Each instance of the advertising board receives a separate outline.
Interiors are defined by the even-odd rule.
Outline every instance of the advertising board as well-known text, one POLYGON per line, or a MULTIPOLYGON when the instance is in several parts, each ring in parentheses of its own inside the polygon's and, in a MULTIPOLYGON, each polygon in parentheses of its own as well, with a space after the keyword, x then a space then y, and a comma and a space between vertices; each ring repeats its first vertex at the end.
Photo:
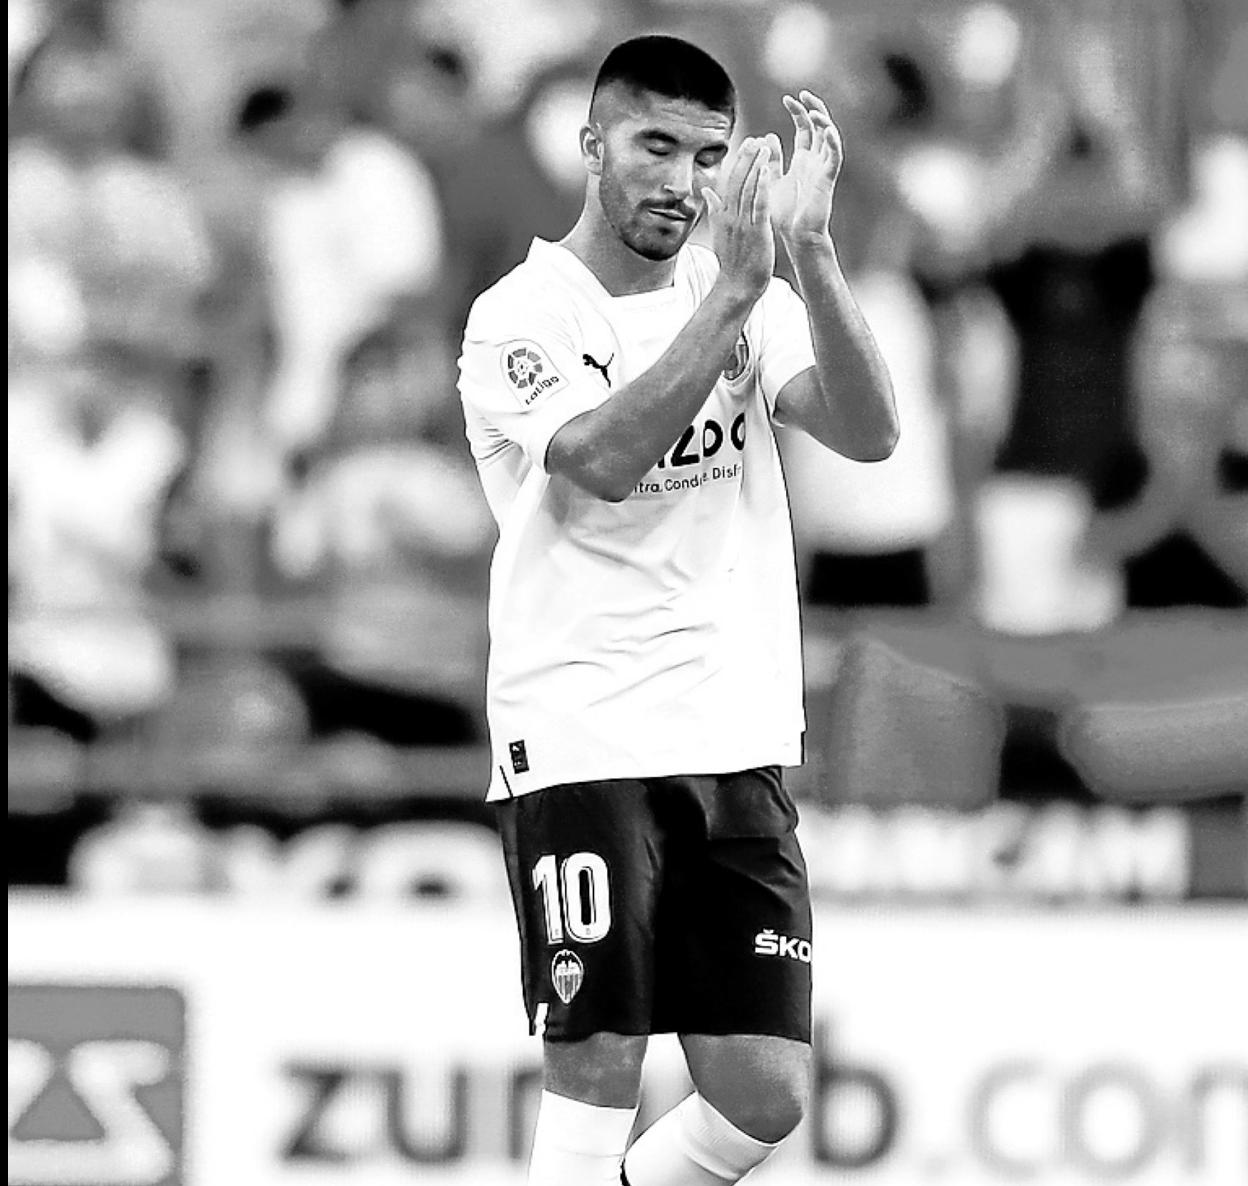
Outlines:
MULTIPOLYGON (((1242 800, 1227 799, 1178 805, 998 801, 970 811, 911 804, 890 806, 801 804, 800 835, 816 897, 832 905, 879 903, 1139 904, 1248 899, 1248 813, 1242 800)), ((176 889, 313 901, 341 897, 394 900, 429 897, 508 898, 495 832, 481 821, 404 817, 401 806, 384 818, 343 818, 340 808, 291 820, 255 810, 255 804, 214 805, 201 820, 190 804, 171 800, 116 805, 79 803, 63 820, 9 818, 19 855, 10 885, 65 885, 88 893, 176 889)))
MULTIPOLYGON (((540 1082, 538 1044, 528 1037, 519 997, 515 939, 507 910, 489 907, 345 903, 268 905, 196 898, 99 898, 19 893, 10 896, 9 1181, 34 1186, 231 1186, 400 1186, 416 1182, 519 1186, 540 1082)), ((1047 1186, 1225 1186, 1248 1179, 1248 962, 1242 959, 1248 914, 1242 907, 1188 906, 1145 910, 820 909, 815 932, 817 1063, 811 1114, 756 1182, 874 1186, 986 1186, 1018 1181, 1047 1186)), ((643 1124, 689 1089, 674 1041, 658 1039, 648 1059, 643 1124)))

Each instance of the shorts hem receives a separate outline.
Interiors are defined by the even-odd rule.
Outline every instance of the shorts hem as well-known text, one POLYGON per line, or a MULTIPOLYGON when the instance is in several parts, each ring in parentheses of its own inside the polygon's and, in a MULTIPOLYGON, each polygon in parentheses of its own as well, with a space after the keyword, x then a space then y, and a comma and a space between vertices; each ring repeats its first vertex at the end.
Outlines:
MULTIPOLYGON (((669 1034, 682 1035, 699 1035, 711 1037, 776 1037, 811 1045, 813 1040, 813 1026, 795 1029, 780 1026, 763 1026, 733 1027, 698 1025, 690 1028, 656 1027, 641 1029, 625 1029, 608 1025, 581 1030, 553 1034, 548 1031, 541 1034, 544 1041, 556 1044, 568 1044, 584 1041, 599 1034, 613 1034, 624 1037, 655 1037, 669 1034)), ((530 1023, 530 1036, 537 1036, 537 1028, 530 1023)))

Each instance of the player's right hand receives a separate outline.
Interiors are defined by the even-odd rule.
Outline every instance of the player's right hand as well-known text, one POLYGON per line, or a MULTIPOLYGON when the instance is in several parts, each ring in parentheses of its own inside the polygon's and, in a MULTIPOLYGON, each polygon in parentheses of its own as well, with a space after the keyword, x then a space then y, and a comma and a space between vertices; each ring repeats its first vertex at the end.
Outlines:
POLYGON ((703 188, 713 248, 720 262, 719 282, 731 286, 738 294, 754 299, 762 295, 772 277, 775 263, 775 249, 770 222, 770 176, 768 168, 771 150, 763 138, 747 137, 738 148, 720 192, 703 188))

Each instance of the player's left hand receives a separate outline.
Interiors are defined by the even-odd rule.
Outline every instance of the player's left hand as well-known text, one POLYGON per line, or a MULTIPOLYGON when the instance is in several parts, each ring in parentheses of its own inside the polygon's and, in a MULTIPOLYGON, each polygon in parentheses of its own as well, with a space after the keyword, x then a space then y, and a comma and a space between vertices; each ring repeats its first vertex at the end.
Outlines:
POLYGON ((765 138, 771 149, 769 165, 771 201, 770 208, 772 224, 786 245, 810 238, 820 238, 828 235, 836 183, 843 160, 841 136, 824 101, 808 90, 801 90, 797 98, 785 94, 783 102, 793 121, 795 129, 793 152, 786 171, 779 137, 772 132, 765 138))

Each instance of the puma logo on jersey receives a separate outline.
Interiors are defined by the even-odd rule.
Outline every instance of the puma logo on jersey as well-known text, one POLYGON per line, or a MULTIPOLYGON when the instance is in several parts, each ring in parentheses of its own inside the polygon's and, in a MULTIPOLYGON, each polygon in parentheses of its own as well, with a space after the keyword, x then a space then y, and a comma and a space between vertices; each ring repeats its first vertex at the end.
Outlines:
POLYGON ((610 386, 610 380, 607 369, 614 359, 613 353, 606 363, 599 363, 593 356, 586 352, 582 356, 584 365, 596 370, 600 372, 608 386, 610 386))
POLYGON ((754 942, 754 954, 767 957, 788 958, 804 963, 810 963, 812 959, 812 946, 810 942, 803 939, 782 935, 771 929, 766 929, 756 934, 754 942))

